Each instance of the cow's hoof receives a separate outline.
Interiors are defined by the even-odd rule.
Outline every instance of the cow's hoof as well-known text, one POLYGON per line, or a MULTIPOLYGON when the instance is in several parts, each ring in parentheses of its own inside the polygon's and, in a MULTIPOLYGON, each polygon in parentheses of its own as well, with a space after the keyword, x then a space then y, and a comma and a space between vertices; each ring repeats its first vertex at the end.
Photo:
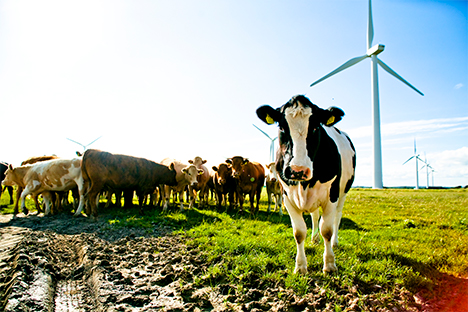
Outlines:
POLYGON ((333 263, 327 263, 329 264, 325 264, 323 268, 323 272, 326 274, 328 274, 333 273, 338 271, 338 270, 335 264, 333 263))
POLYGON ((304 275, 307 274, 307 267, 297 267, 297 265, 294 271, 295 274, 300 274, 304 275))

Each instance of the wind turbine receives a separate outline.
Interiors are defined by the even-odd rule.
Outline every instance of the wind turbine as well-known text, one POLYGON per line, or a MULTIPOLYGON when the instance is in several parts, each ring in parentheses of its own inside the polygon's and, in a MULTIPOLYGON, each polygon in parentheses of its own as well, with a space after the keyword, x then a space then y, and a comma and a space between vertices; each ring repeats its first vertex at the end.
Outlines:
POLYGON ((424 162, 422 163, 426 163, 419 157, 419 154, 417 154, 416 143, 416 139, 414 142, 414 155, 404 162, 403 165, 410 161, 410 160, 414 158, 415 159, 416 167, 416 184, 415 189, 419 189, 419 173, 418 160, 424 162))
POLYGON ((426 154, 425 157, 424 165, 421 169, 427 168, 426 169, 426 177, 427 187, 429 190, 429 169, 431 169, 433 173, 434 171, 434 170, 427 161, 426 154))
POLYGON ((310 86, 311 87, 328 78, 362 61, 367 58, 371 58, 371 83, 372 115, 373 137, 373 148, 374 170, 373 189, 383 189, 382 168, 381 141, 380 124, 379 94, 378 81, 378 76, 377 63, 386 71, 401 81, 421 95, 425 95, 409 83, 378 58, 376 56, 384 50, 385 46, 380 44, 372 45, 374 34, 372 16, 371 0, 369 0, 368 28, 367 35, 367 51, 365 55, 353 58, 346 62, 336 69, 323 77, 312 83, 310 86))
POLYGON ((270 162, 274 162, 275 161, 274 148, 274 141, 279 137, 272 138, 265 132, 255 125, 254 124, 252 125, 256 128, 271 140, 270 149, 270 162))
POLYGON ((90 143, 86 145, 83 145, 83 144, 68 138, 66 139, 73 142, 83 147, 85 152, 87 148, 87 147, 94 143, 95 142, 103 136, 101 136, 99 137, 90 143))

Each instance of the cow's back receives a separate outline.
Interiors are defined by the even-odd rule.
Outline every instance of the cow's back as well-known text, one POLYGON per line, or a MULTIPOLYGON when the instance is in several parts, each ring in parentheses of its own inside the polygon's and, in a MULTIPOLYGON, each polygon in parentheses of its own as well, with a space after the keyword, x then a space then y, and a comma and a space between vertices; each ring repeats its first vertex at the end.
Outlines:
POLYGON ((345 132, 343 132, 334 127, 324 127, 328 136, 333 140, 336 145, 341 161, 340 166, 341 164, 340 190, 340 194, 344 194, 348 192, 354 180, 355 169, 356 165, 356 155, 354 147, 351 141, 345 132))
POLYGON ((90 180, 94 183, 99 183, 112 188, 119 189, 130 188, 139 185, 143 182, 148 181, 149 170, 143 170, 145 169, 149 169, 149 161, 145 159, 124 155, 114 154, 102 151, 92 150, 87 150, 83 156, 82 165, 83 177, 90 180))

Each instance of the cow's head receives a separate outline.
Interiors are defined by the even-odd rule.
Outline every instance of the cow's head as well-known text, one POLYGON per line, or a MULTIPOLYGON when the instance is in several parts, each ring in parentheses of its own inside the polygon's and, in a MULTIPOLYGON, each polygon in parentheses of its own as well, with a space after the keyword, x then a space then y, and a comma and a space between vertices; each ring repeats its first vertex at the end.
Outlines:
POLYGON ((197 176, 203 174, 204 172, 203 170, 199 169, 197 169, 195 165, 190 165, 182 169, 182 172, 184 175, 185 180, 191 185, 193 186, 197 184, 198 183, 197 178, 197 176))
POLYGON ((14 178, 15 174, 15 170, 11 164, 10 165, 9 163, 8 168, 4 173, 5 177, 1 183, 2 184, 6 186, 12 186, 16 185, 15 179, 14 178))
POLYGON ((233 177, 238 178, 242 172, 243 170, 243 166, 249 163, 249 160, 240 156, 236 156, 231 158, 230 158, 225 161, 226 163, 231 165, 232 167, 232 173, 233 177))
POLYGON ((269 163, 271 164, 267 164, 266 167, 268 170, 266 177, 267 181, 275 182, 278 180, 278 176, 276 168, 275 163, 269 163))
POLYGON ((195 165, 195 166, 199 167, 207 162, 207 160, 203 160, 201 157, 197 156, 192 160, 187 161, 191 164, 195 165))
POLYGON ((216 178, 219 185, 224 185, 232 175, 232 167, 226 163, 223 163, 218 166, 219 167, 213 166, 212 169, 216 172, 217 172, 216 178))
POLYGON ((280 174, 289 180, 302 181, 310 180, 313 176, 313 162, 317 152, 320 142, 320 135, 324 131, 323 126, 332 126, 338 122, 344 116, 344 112, 340 108, 332 107, 326 110, 322 109, 311 103, 309 99, 302 95, 296 95, 288 102, 279 108, 275 109, 267 105, 262 106, 257 109, 257 114, 260 119, 268 124, 272 124, 277 123, 279 127, 279 143, 280 147, 278 151, 277 164, 277 169, 281 170, 280 174))

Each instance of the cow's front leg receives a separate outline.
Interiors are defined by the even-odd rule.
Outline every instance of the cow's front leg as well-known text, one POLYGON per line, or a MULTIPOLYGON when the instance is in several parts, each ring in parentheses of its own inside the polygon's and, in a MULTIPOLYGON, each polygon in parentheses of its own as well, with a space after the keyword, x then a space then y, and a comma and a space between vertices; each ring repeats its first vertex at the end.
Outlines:
POLYGON ((190 197, 189 209, 192 209, 194 206, 196 198, 197 192, 191 185, 189 188, 189 199, 190 197))
POLYGON ((171 193, 171 189, 170 186, 165 185, 161 187, 161 196, 163 199, 163 211, 167 211, 169 203, 171 193))
MULTIPOLYGON (((278 205, 279 209, 279 215, 282 216, 283 216, 282 203, 282 195, 280 192, 279 196, 277 193, 276 197, 276 201, 277 200, 275 204, 275 205, 278 205)), ((276 206, 275 207, 275 213, 276 211, 276 206)))
MULTIPOLYGON (((26 187, 21 194, 20 199, 21 204, 20 205, 22 211, 26 216, 29 212, 29 211, 26 207, 26 202, 25 204, 26 196, 30 194, 30 189, 27 187, 26 187)), ((36 202, 37 200, 37 196, 33 197, 34 198, 36 202)))
POLYGON ((42 196, 43 196, 44 201, 45 205, 45 211, 44 215, 47 216, 51 213, 52 197, 50 192, 43 192, 42 196))
POLYGON ((332 245, 332 238, 334 234, 334 227, 336 212, 336 204, 329 203, 324 209, 321 221, 320 222, 320 231, 322 236, 324 240, 324 253, 323 257, 324 261, 323 272, 325 273, 334 272, 338 270, 335 264, 335 259, 333 250, 332 245))
POLYGON ((238 190, 237 192, 237 196, 239 204, 239 212, 242 212, 243 211, 244 197, 244 193, 243 195, 242 191, 238 190))
POLYGON ((311 213, 312 225, 312 231, 311 240, 313 244, 317 244, 320 242, 319 223, 319 218, 320 216, 319 209, 316 209, 315 211, 311 213))
POLYGON ((305 221, 304 221, 302 212, 297 209, 292 205, 287 197, 285 199, 285 206, 289 213, 293 229, 294 236, 296 241, 297 251, 295 267, 294 273, 307 274, 307 260, 304 247, 307 234, 307 229, 305 221))
MULTIPOLYGON (((271 211, 272 195, 272 193, 268 191, 267 190, 268 202, 268 207, 267 212, 270 213, 271 211)), ((276 204, 275 206, 275 212, 276 210, 276 204)))
POLYGON ((179 192, 179 198, 180 206, 180 210, 181 212, 184 211, 184 201, 183 196, 184 190, 183 190, 179 192))

